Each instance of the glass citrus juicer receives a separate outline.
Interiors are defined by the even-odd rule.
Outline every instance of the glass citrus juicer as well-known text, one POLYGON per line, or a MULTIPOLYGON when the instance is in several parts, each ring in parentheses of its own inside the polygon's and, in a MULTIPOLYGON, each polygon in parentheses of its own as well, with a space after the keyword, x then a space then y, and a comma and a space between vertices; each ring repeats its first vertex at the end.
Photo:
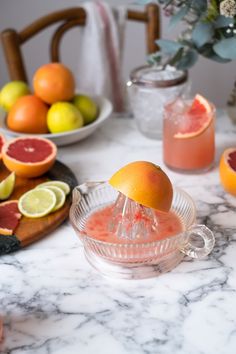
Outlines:
POLYGON ((160 167, 145 161, 136 161, 125 166, 115 173, 108 182, 88 182, 78 186, 73 191, 73 199, 70 211, 70 222, 83 243, 85 255, 90 264, 104 275, 117 278, 136 279, 156 276, 169 271, 179 264, 185 255, 198 259, 206 257, 213 249, 215 240, 212 231, 205 226, 196 224, 196 209, 193 201, 187 193, 179 188, 173 187, 169 179, 160 167))

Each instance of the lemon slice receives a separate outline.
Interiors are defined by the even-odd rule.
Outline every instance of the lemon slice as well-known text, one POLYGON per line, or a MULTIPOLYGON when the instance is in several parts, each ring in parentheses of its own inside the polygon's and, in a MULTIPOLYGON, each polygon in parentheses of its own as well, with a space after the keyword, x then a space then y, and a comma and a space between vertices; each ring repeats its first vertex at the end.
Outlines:
POLYGON ((61 208, 64 204, 66 199, 66 195, 64 191, 60 188, 55 186, 51 186, 45 186, 45 188, 50 190, 55 193, 56 199, 56 205, 54 207, 52 211, 53 212, 61 208))
POLYGON ((20 211, 23 215, 28 217, 31 218, 38 218, 46 215, 50 213, 54 208, 56 204, 57 199, 55 194, 53 191, 46 188, 42 188, 36 189, 36 188, 27 192, 21 196, 18 202, 18 207, 20 211))
POLYGON ((66 196, 67 195, 70 193, 70 186, 66 183, 62 181, 56 180, 51 180, 53 181, 48 181, 40 184, 36 186, 38 187, 35 188, 38 188, 50 186, 54 186, 59 188, 63 190, 66 196))
POLYGON ((8 198, 12 193, 14 188, 15 182, 15 174, 13 171, 9 176, 4 179, 0 184, 0 200, 4 200, 8 198))

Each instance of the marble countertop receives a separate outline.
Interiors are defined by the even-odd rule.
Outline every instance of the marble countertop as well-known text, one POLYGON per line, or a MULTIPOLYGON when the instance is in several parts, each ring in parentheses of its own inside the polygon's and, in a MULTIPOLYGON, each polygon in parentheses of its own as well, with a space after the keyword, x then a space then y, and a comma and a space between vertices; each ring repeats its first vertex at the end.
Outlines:
MULTIPOLYGON (((200 175, 185 175, 174 173, 162 165, 162 142, 147 139, 138 132, 132 119, 112 118, 99 130, 89 138, 79 143, 59 149, 59 159, 72 169, 80 182, 106 179, 117 169, 123 165, 134 160, 148 160, 161 165, 169 175, 174 184, 183 188, 194 198, 198 211, 198 222, 203 223, 213 230, 216 238, 216 244, 212 253, 206 259, 198 261, 187 258, 172 271, 157 278, 129 281, 104 278, 89 265, 84 257, 82 245, 68 222, 44 239, 14 254, 5 255, 0 258, 0 311, 4 325, 4 340, 0 345, 0 353, 7 354, 93 354, 97 353, 110 354, 230 354, 236 353, 236 199, 224 193, 220 185, 217 166, 210 172, 200 175)), ((236 145, 236 126, 232 126, 229 119, 221 112, 217 119, 217 163, 224 148, 236 145)))

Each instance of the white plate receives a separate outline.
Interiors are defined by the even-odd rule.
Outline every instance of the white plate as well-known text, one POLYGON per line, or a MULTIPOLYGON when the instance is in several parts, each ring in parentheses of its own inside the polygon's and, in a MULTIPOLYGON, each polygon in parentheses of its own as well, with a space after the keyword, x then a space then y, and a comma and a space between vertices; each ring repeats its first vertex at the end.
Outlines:
POLYGON ((79 141, 89 136, 105 122, 105 120, 109 118, 112 112, 113 108, 111 102, 107 98, 100 96, 96 96, 98 97, 93 97, 99 108, 99 115, 97 119, 92 123, 88 125, 78 129, 71 131, 62 133, 52 134, 28 134, 18 133, 8 129, 5 122, 5 112, 0 111, 0 131, 5 135, 15 137, 25 136, 29 135, 33 135, 43 137, 51 140, 58 146, 68 145, 79 141))

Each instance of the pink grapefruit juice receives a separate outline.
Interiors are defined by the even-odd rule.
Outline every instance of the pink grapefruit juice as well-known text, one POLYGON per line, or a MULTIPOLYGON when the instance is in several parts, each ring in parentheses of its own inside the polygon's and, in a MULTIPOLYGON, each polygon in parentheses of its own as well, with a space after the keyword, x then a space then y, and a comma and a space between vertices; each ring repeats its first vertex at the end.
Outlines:
POLYGON ((119 238, 113 233, 109 231, 108 225, 112 217, 113 209, 113 205, 110 205, 99 210, 91 214, 88 218, 86 223, 85 228, 83 233, 94 239, 99 240, 104 242, 115 243, 140 243, 158 241, 177 234, 183 231, 182 223, 178 216, 172 211, 166 213, 155 211, 157 217, 158 223, 158 227, 156 232, 152 232, 145 240, 142 239, 138 239, 134 241, 130 241, 119 238))
POLYGON ((175 105, 171 104, 165 107, 163 129, 163 155, 165 164, 169 167, 175 170, 192 171, 201 171, 209 169, 214 164, 215 148, 215 126, 214 128, 215 120, 215 111, 213 107, 210 113, 205 113, 193 115, 185 114, 189 106, 182 111, 175 110, 175 105))

